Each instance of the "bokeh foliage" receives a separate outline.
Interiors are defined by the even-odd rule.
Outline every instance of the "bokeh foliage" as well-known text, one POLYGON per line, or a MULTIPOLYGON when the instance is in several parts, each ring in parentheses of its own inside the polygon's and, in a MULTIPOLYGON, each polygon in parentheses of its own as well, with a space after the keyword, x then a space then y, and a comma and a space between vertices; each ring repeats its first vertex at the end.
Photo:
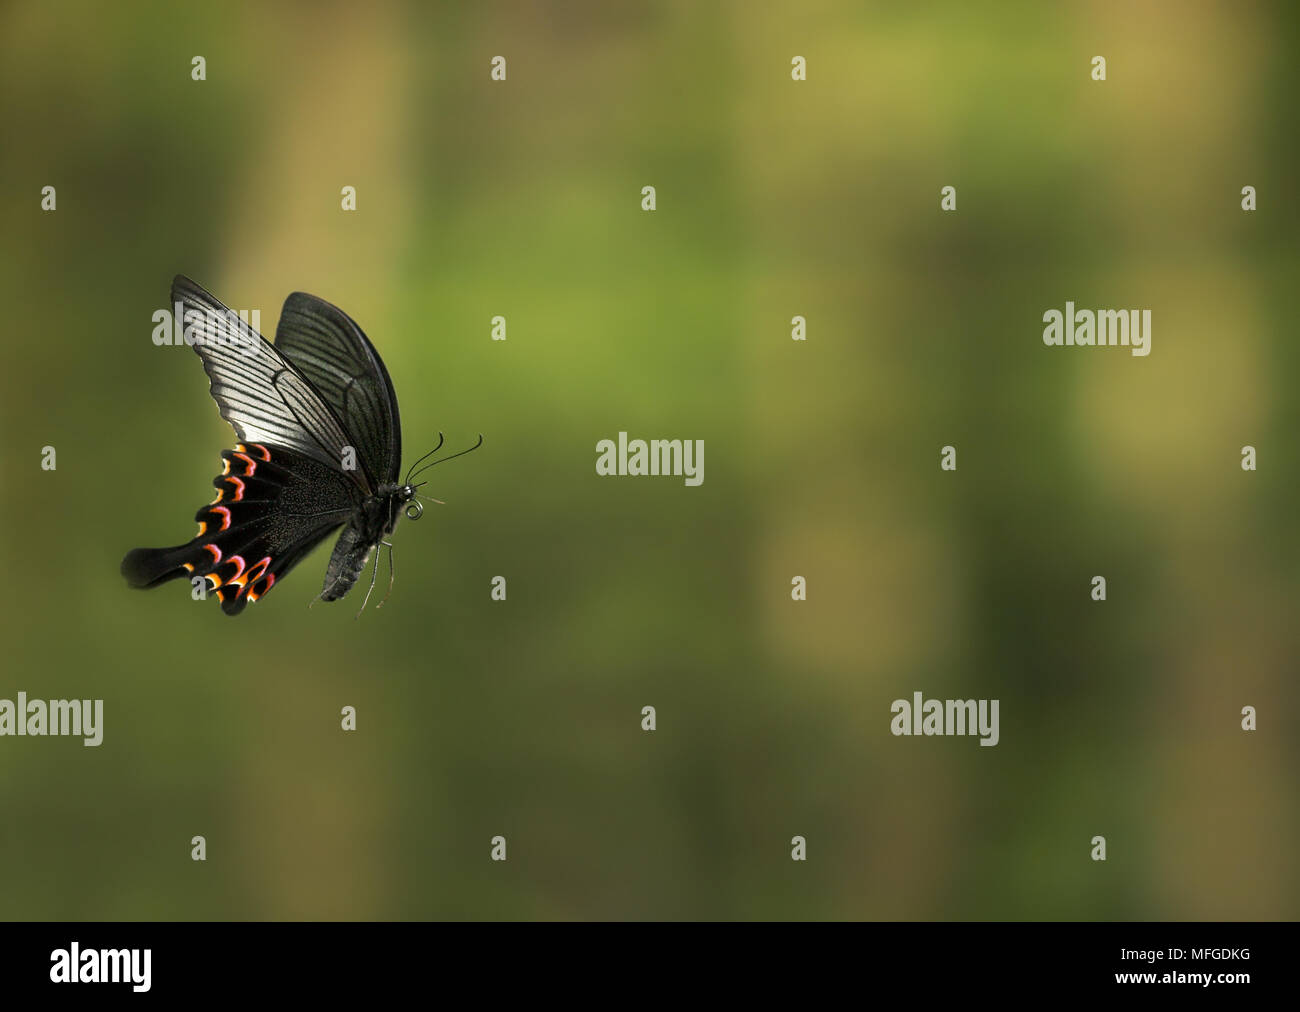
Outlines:
POLYGON ((0 557, 6 646, 0 696, 103 697, 106 743, 0 738, 0 916, 7 918, 1295 918, 1297 910, 1297 454, 1295 7, 1209 4, 558 3, 258 4, 7 5, 0 10, 0 290, 9 321, 1 352, 0 557), (238 621, 191 602, 181 586, 131 594, 116 569, 128 547, 184 541, 230 437, 191 351, 152 346, 150 318, 179 270, 273 327, 288 292, 310 290, 352 313, 384 354, 400 398, 408 460, 446 431, 453 447, 485 434, 483 450, 429 474, 445 505, 398 529, 394 598, 354 622, 359 596, 308 611, 328 557, 322 549, 238 621), (913 692, 1002 699, 1002 744, 889 736, 889 701, 913 692), (1043 347, 1041 313, 1065 304, 1153 310, 1153 354, 1043 347), (598 478, 594 444, 618 433, 706 440, 706 482, 598 478), (958 446, 959 472, 939 472, 939 447, 958 446), (939 212, 939 187, 958 187, 958 213, 939 212), (494 834, 510 839, 507 864, 487 860, 494 834), (1087 860, 1092 835, 1108 837, 1109 861, 1087 860), (1260 709, 1259 732, 1238 730, 1244 704, 1260 709), (788 860, 792 835, 808 837, 808 863, 788 860), (189 861, 191 835, 207 836, 207 864, 189 861), (788 600, 793 574, 809 578, 809 601, 788 600), (793 314, 809 319, 806 345, 788 339, 793 314), (359 731, 339 731, 341 706, 358 707, 359 731), (1109 578, 1106 604, 1087 598, 1095 573, 1109 578), (1259 447, 1260 471, 1240 471, 1245 443, 1259 447), (342 185, 358 187, 357 213, 338 209, 342 185), (495 574, 509 578, 507 603, 488 600, 495 574), (1088 79, 1094 54, 1109 59, 1107 83, 1088 79), (508 57, 507 83, 488 81, 495 54, 508 57), (645 704, 658 707, 659 731, 638 730, 645 704), (510 321, 505 344, 487 338, 495 314, 510 321), (58 211, 39 210, 41 186, 57 186, 58 211), (809 80, 789 80, 792 55, 808 58, 809 80), (1260 192, 1254 215, 1238 207, 1244 184, 1260 192), (638 208, 645 184, 659 191, 654 215, 638 208), (39 470, 45 444, 58 448, 58 471, 39 470), (193 55, 207 58, 207 81, 190 80, 193 55))

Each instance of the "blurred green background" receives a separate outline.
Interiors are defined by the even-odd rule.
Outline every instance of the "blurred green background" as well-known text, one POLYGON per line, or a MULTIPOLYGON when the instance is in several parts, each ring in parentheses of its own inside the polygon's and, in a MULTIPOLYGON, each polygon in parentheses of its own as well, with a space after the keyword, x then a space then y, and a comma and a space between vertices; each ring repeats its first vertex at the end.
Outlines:
POLYGON ((105 742, 0 737, 0 917, 112 919, 745 918, 1293 918, 1297 916, 1297 603, 1300 404, 1293 304, 1298 261, 1295 5, 1169 4, 559 3, 5 5, 0 11, 0 291, 9 321, 1 349, 3 696, 104 698, 105 742), (445 430, 454 449, 485 433, 482 451, 428 474, 441 505, 397 529, 396 588, 387 607, 352 620, 360 597, 307 611, 329 557, 324 547, 236 621, 175 585, 130 593, 117 571, 127 548, 185 541, 231 437, 193 352, 151 344, 152 318, 180 271, 273 330, 285 295, 302 288, 338 304, 360 322, 385 358, 399 395, 408 462, 445 430), (1001 698, 1001 744, 890 736, 890 701, 925 694, 1001 698), (1153 310, 1153 354, 1043 347, 1041 315, 1065 304, 1153 310), (597 477, 595 443, 618 434, 705 440, 705 482, 597 477), (939 471, 942 445, 958 447, 958 472, 939 471), (938 209, 943 185, 958 187, 958 213, 938 209), (1258 707, 1259 731, 1239 730, 1241 706, 1258 707), (1240 470, 1242 445, 1258 447, 1259 471, 1240 470), (508 862, 488 860, 495 834, 508 837, 508 862), (1258 187, 1259 211, 1241 211, 1241 186, 1258 187), (1094 574, 1110 581, 1104 605, 1088 597, 1094 574), (807 343, 789 340, 793 315, 808 318, 807 343), (793 835, 808 838, 807 863, 789 860, 793 835), (808 577, 808 601, 789 600, 793 575, 808 577), (1104 865, 1088 859, 1094 834, 1109 841, 1104 865), (658 707, 658 731, 640 731, 643 705, 658 707), (339 730, 342 706, 358 708, 358 731, 339 730), (189 860, 194 834, 208 839, 207 863, 189 860), (508 577, 508 601, 489 600, 494 575, 508 577), (357 212, 339 210, 342 186, 357 187, 357 212), (639 209, 643 185, 657 186, 658 211, 639 209), (792 56, 807 57, 808 81, 790 81, 792 56), (507 342, 488 339, 496 314, 508 317, 507 342), (507 82, 488 79, 494 55, 507 57, 507 82), (1109 60, 1105 84, 1088 76, 1096 54, 1109 60), (57 187, 57 212, 39 208, 44 185, 57 187))

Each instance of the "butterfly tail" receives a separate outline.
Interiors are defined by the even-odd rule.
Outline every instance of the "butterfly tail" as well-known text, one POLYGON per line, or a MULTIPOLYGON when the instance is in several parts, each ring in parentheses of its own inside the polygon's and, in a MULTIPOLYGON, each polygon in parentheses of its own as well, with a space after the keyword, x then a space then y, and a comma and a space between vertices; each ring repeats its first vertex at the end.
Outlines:
POLYGON ((141 589, 153 587, 170 580, 188 575, 185 564, 193 553, 193 542, 170 548, 137 548, 127 554, 121 563, 121 573, 131 587, 141 589))

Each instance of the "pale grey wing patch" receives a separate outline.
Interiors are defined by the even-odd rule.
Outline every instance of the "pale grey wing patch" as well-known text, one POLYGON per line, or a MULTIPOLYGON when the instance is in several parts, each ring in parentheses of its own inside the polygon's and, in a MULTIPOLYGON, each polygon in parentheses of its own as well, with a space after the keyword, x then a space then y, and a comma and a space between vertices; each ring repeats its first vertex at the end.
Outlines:
POLYGON ((299 431, 313 447, 302 451, 319 459, 323 459, 337 470, 342 470, 365 491, 370 491, 360 471, 343 467, 344 455, 350 444, 348 438, 330 409, 325 405, 306 381, 290 369, 284 368, 273 379, 273 386, 297 422, 299 431))
MULTIPOLYGON (((173 282, 172 299, 182 307, 182 322, 187 340, 200 357, 210 381, 210 390, 223 418, 231 424, 240 440, 287 447, 298 451, 334 469, 342 470, 344 449, 350 444, 332 410, 279 352, 240 317, 192 281, 179 275, 173 282)), ((354 470, 348 476, 365 491, 369 491, 363 477, 354 470)))

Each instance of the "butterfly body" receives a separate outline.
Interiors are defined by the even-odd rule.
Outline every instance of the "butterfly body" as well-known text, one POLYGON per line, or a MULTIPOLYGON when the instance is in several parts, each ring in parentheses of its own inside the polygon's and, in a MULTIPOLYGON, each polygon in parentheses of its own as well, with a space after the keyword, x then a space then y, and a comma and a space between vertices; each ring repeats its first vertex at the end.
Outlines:
POLYGON ((363 572, 373 550, 393 533, 402 511, 414 501, 414 490, 408 485, 386 485, 381 487, 378 494, 366 498, 341 532, 330 559, 321 596, 326 601, 338 600, 348 592, 363 572))
POLYGON ((372 552, 392 534, 403 511, 414 520, 423 511, 412 485, 399 481, 400 429, 395 393, 382 360, 360 328, 341 310, 313 296, 294 292, 284 303, 274 346, 193 281, 178 275, 172 286, 172 301, 182 308, 185 340, 199 353, 220 411, 241 441, 223 454, 224 468, 213 480, 217 497, 195 515, 200 531, 189 543, 169 548, 131 550, 123 560, 121 571, 131 586, 143 588, 186 576, 196 588, 215 592, 227 614, 235 615, 269 591, 293 566, 336 530, 343 529, 328 565, 321 599, 338 600, 354 586, 372 552))

